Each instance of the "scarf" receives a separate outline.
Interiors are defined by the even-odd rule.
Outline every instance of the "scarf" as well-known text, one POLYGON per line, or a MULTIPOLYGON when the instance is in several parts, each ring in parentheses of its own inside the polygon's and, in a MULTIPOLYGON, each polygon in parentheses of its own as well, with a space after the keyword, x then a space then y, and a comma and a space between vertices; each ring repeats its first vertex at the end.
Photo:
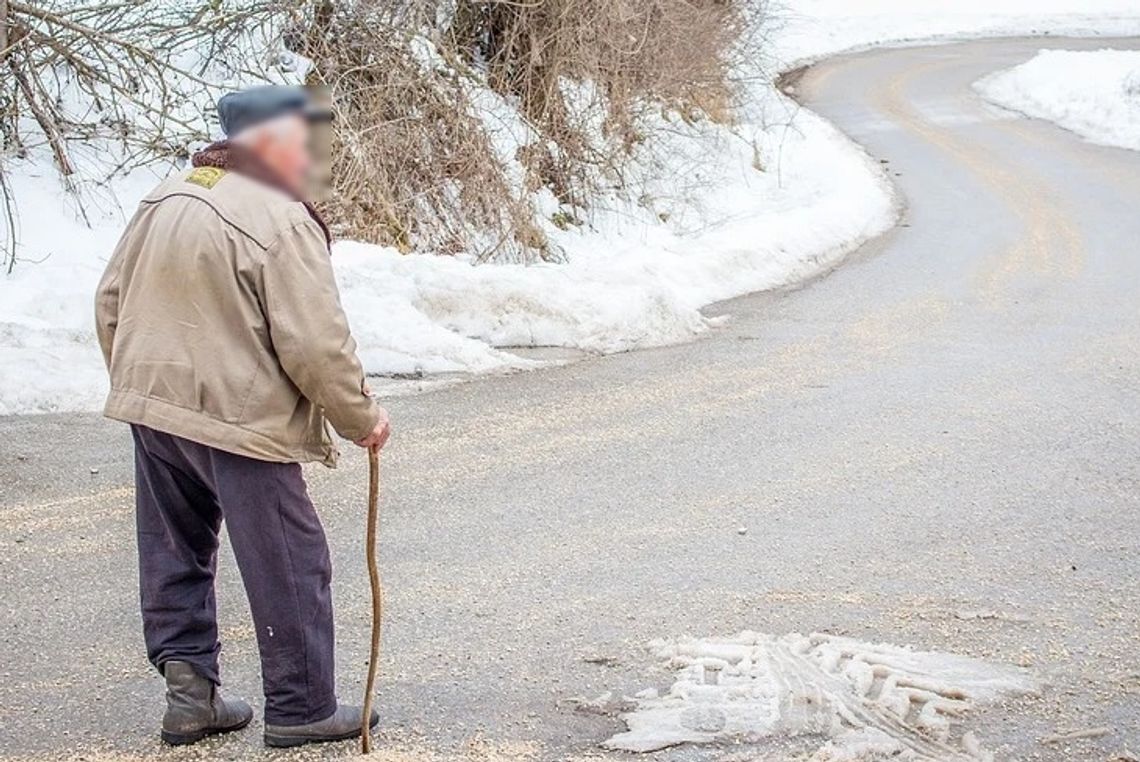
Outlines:
POLYGON ((192 156, 191 162, 194 167, 213 167, 238 173, 281 191, 294 200, 303 204, 311 218, 319 225, 324 234, 327 243, 331 245, 332 239, 331 233, 325 221, 312 203, 300 197, 291 189, 285 185, 276 172, 264 163, 255 153, 244 147, 226 140, 222 140, 209 145, 192 156))

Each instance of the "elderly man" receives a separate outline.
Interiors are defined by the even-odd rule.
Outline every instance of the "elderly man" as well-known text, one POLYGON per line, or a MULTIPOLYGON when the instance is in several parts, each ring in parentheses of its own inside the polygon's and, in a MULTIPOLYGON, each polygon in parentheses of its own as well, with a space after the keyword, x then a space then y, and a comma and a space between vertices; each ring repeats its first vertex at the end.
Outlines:
POLYGON ((105 415, 131 425, 135 445, 137 524, 142 619, 149 659, 166 679, 168 701, 160 735, 170 744, 185 744, 246 726, 253 715, 247 703, 221 698, 214 583, 220 527, 224 518, 249 600, 260 654, 265 703, 265 743, 274 747, 346 739, 360 733, 362 708, 338 704, 334 690, 334 642, 330 559, 322 526, 307 493, 299 463, 316 461, 333 466, 338 453, 327 427, 362 447, 382 447, 389 435, 388 416, 366 393, 361 365, 339 299, 330 260, 328 228, 304 197, 313 165, 309 144, 310 122, 325 118, 302 89, 270 86, 224 96, 217 107, 227 139, 193 156, 194 167, 163 182, 142 201, 116 248, 96 295, 97 331, 112 382, 105 415))

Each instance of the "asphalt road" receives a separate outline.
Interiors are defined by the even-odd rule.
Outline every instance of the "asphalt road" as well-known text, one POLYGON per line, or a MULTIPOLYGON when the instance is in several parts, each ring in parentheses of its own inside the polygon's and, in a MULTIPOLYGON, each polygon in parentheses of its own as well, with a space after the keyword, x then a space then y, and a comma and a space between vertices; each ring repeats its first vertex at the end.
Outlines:
MULTIPOLYGON (((667 636, 818 630, 1029 665, 1048 683, 1040 697, 1013 700, 968 719, 997 759, 1110 760, 1140 745, 1140 155, 1088 144, 1048 124, 1020 119, 981 104, 970 88, 979 76, 1028 58, 1038 47, 1140 47, 1140 41, 1034 41, 975 43, 867 53, 833 60, 810 71, 797 88, 807 104, 831 118, 889 167, 907 206, 901 227, 801 289, 734 300, 715 309, 733 316, 726 326, 693 344, 579 362, 561 369, 485 380, 390 402, 397 432, 384 458, 383 561, 388 610, 380 693, 382 758, 569 759, 603 755, 597 744, 621 727, 616 717, 577 711, 571 699, 669 684, 645 642, 667 636), (1040 740, 1057 731, 1108 728, 1098 738, 1048 745, 1040 740)), ((258 727, 181 752, 160 749, 156 731, 163 689, 143 656, 136 595, 129 440, 125 429, 90 416, 0 418, 0 756, 6 759, 265 758, 258 727)), ((335 552, 341 695, 357 699, 364 671, 368 602, 362 552, 366 460, 352 451, 340 470, 308 472, 335 552)), ((254 639, 235 566, 226 551, 219 580, 226 688, 253 700, 260 695, 254 639)), ((819 745, 799 739, 749 747, 668 750, 657 759, 790 759, 819 745)), ((356 747, 344 744, 300 756, 350 756, 356 747)))

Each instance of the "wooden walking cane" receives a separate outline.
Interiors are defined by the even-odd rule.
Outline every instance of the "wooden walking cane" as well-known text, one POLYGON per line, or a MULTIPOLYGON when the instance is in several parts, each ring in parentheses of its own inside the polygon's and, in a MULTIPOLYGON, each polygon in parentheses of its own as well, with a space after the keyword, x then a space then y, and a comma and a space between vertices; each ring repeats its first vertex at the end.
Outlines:
POLYGON ((370 721, 375 681, 378 669, 378 665, 383 603, 383 596, 376 555, 378 527, 379 489, 379 448, 374 446, 368 449, 369 469, 369 482, 366 544, 367 566, 371 585, 372 617, 370 655, 362 714, 361 747, 362 754, 369 754, 371 750, 371 734, 370 721))

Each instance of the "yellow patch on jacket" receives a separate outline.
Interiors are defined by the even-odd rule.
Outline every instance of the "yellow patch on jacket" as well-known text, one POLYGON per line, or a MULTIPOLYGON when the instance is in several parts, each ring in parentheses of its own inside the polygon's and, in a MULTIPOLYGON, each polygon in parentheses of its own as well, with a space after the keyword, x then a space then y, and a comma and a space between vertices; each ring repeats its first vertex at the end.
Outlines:
POLYGON ((186 181, 198 185, 207 189, 212 189, 226 173, 224 169, 208 166, 203 166, 194 169, 186 178, 186 181))

